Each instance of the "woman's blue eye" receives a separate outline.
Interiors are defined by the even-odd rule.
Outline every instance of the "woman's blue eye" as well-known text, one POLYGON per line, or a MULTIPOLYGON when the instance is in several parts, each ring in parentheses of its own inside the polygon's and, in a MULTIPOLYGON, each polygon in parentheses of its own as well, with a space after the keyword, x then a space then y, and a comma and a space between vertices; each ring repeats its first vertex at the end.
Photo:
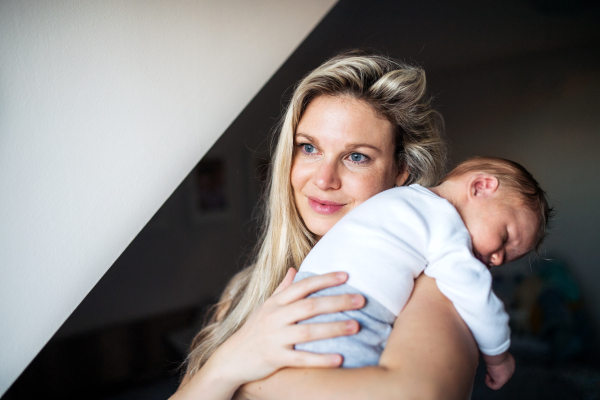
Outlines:
POLYGON ((364 162, 368 159, 365 155, 358 153, 352 153, 350 156, 350 160, 353 162, 359 163, 364 162))
POLYGON ((307 144, 303 144, 302 146, 304 151, 309 154, 314 152, 315 151, 315 147, 313 145, 307 144))

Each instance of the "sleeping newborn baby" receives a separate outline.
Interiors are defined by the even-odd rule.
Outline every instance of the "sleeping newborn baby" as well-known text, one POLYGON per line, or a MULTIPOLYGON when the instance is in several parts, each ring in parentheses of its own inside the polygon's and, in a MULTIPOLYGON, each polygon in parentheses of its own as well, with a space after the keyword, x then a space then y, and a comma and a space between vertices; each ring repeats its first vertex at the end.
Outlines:
POLYGON ((501 302, 491 290, 492 278, 488 268, 516 260, 534 249, 538 249, 545 235, 549 209, 545 194, 531 174, 518 164, 504 159, 476 157, 460 164, 435 187, 425 188, 417 184, 387 190, 362 203, 339 221, 314 247, 301 265, 295 281, 317 274, 344 270, 350 277, 345 284, 320 291, 311 296, 325 296, 346 293, 361 293, 367 300, 365 307, 359 310, 321 315, 302 322, 324 322, 354 319, 360 323, 362 329, 355 335, 302 343, 294 347, 299 350, 321 353, 338 353, 344 357, 343 367, 359 367, 377 364, 395 320, 409 299, 416 279, 422 272, 435 279, 439 290, 450 300, 473 334, 487 366, 486 384, 496 390, 508 382, 514 371, 514 360, 508 351, 510 344, 509 319, 501 302))

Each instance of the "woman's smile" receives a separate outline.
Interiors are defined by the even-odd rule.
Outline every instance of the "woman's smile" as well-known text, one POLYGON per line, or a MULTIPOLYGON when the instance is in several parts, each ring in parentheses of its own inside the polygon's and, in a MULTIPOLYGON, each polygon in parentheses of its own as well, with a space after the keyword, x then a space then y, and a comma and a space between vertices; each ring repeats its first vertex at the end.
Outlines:
POLYGON ((339 203, 331 201, 323 200, 316 197, 308 197, 308 202, 311 208, 317 213, 326 215, 329 214, 333 214, 341 209, 346 205, 343 203, 339 203))

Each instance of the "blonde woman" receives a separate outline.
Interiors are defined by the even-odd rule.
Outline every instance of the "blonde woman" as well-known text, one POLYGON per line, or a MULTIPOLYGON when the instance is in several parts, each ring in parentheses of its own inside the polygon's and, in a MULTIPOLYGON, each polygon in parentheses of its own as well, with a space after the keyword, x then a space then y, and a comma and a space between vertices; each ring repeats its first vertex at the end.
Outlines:
POLYGON ((426 186, 436 183, 442 172, 446 154, 440 115, 431 108, 426 93, 425 74, 420 69, 401 64, 383 56, 351 52, 332 58, 304 78, 298 85, 280 126, 267 199, 264 204, 264 225, 252 265, 236 275, 225 290, 210 322, 196 337, 187 360, 187 370, 179 389, 172 399, 293 399, 322 398, 334 399, 395 398, 467 398, 477 363, 478 351, 471 334, 448 300, 440 293, 432 279, 422 276, 418 279, 411 299, 396 321, 378 367, 340 369, 341 356, 306 353, 294 350, 294 344, 318 339, 354 334, 360 329, 356 321, 296 325, 298 321, 320 314, 362 308, 365 300, 360 294, 304 299, 309 293, 345 282, 347 276, 342 273, 317 276, 292 284, 295 272, 315 243, 341 218, 357 205, 383 190, 416 182, 426 186))

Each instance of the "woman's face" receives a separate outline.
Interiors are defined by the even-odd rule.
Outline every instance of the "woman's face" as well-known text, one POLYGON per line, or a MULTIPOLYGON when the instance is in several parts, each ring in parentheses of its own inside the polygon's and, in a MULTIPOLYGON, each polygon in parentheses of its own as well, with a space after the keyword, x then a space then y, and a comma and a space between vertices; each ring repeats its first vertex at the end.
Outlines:
POLYGON ((396 185, 400 186, 405 182, 408 174, 398 169, 394 154, 394 135, 391 123, 379 116, 375 112, 366 102, 347 97, 320 96, 310 103, 300 121, 295 134, 295 153, 291 173, 291 182, 298 211, 309 230, 319 238, 352 209, 372 196, 396 185))

